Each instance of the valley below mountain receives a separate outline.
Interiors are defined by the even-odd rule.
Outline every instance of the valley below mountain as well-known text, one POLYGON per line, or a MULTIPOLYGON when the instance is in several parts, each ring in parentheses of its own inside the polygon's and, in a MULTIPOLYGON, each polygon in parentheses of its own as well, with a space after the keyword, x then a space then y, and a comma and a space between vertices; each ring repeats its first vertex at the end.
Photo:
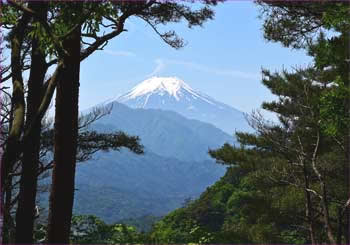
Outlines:
POLYGON ((247 125, 243 123, 243 113, 236 110, 194 90, 181 80, 176 78, 152 78, 141 83, 128 94, 103 105, 111 109, 110 113, 92 124, 90 129, 105 133, 118 131, 122 131, 130 135, 139 136, 145 152, 143 155, 137 155, 125 149, 120 151, 96 152, 92 159, 78 165, 76 173, 76 187, 74 207, 74 214, 92 214, 98 216, 108 223, 112 223, 133 218, 151 216, 162 216, 183 205, 185 200, 194 199, 226 173, 226 167, 218 164, 208 155, 208 150, 217 148, 226 143, 235 144, 235 138, 228 132, 234 127, 239 127, 239 131, 246 129, 247 125), (232 122, 230 127, 223 126, 218 119, 223 117, 226 116, 223 121, 232 122), (211 125, 208 121, 217 123, 211 125))
POLYGON ((214 161, 190 162, 180 161, 174 158, 165 158, 150 152, 146 152, 143 156, 139 156, 125 150, 119 152, 111 152, 97 155, 97 160, 82 164, 78 167, 76 179, 76 188, 74 213, 79 214, 93 214, 101 218, 108 223, 112 223, 123 219, 139 217, 147 215, 157 216, 161 216, 181 206, 187 198, 193 199, 197 197, 209 186, 219 179, 225 172, 225 168, 217 165, 214 161))
POLYGON ((141 217, 146 215, 161 216, 181 206, 186 199, 198 197, 205 189, 217 181, 225 172, 225 167, 217 164, 208 156, 208 149, 216 148, 227 142, 234 144, 235 139, 221 130, 210 124, 186 118, 175 112, 152 109, 133 109, 116 102, 105 106, 112 107, 111 113, 105 116, 92 125, 92 129, 101 132, 123 131, 131 135, 139 136, 146 152, 142 155, 137 155, 125 149, 120 151, 102 152, 96 153, 93 159, 81 164, 77 168, 74 213, 79 214, 93 214, 110 223, 134 217, 141 217))

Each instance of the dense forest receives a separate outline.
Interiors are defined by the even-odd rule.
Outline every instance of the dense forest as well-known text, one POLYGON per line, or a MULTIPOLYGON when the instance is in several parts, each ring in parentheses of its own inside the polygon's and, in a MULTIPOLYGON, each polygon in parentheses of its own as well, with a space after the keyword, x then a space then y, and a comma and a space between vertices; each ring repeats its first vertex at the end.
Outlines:
POLYGON ((81 61, 103 48, 112 39, 125 32, 124 25, 129 17, 140 18, 150 25, 162 41, 179 50, 186 42, 173 30, 162 32, 159 26, 185 22, 189 28, 200 26, 213 19, 216 5, 225 1, 205 0, 198 3, 150 0, 144 1, 86 1, 72 2, 38 1, 10 1, 1 2, 2 49, 9 50, 10 58, 1 70, 1 83, 10 86, 1 86, 1 189, 0 244, 49 243, 92 243, 96 244, 133 243, 157 244, 172 243, 241 243, 350 244, 350 60, 350 4, 346 2, 320 1, 271 1, 259 0, 255 2, 261 13, 263 35, 267 41, 281 43, 284 47, 304 50, 314 60, 309 66, 272 71, 267 67, 262 69, 262 84, 276 96, 276 100, 262 103, 262 108, 275 114, 279 121, 269 121, 257 110, 246 117, 254 132, 235 132, 237 144, 227 143, 218 148, 209 149, 207 154, 219 164, 227 166, 225 175, 197 198, 184 200, 183 206, 162 217, 147 215, 110 224, 93 215, 74 215, 73 210, 76 165, 91 159, 95 153, 120 150, 123 146, 139 156, 145 152, 138 135, 130 135, 122 131, 100 132, 89 126, 111 112, 109 108, 99 108, 79 117, 79 89, 81 61), (43 217, 38 209, 37 198, 43 192, 50 193, 47 201, 48 213, 43 217), (55 95, 55 117, 51 121, 47 116, 47 111, 55 95), (51 186, 42 185, 41 180, 50 176, 51 186), (28 82, 23 80, 24 72, 29 72, 28 82), (100 33, 104 27, 109 33, 100 33), (54 70, 53 74, 48 73, 49 68, 54 70))

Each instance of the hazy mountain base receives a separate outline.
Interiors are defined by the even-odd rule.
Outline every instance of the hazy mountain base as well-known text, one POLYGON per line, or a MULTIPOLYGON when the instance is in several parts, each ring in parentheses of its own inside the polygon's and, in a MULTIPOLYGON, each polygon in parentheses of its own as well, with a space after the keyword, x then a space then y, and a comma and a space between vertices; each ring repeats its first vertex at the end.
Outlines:
MULTIPOLYGON (((118 152, 98 152, 92 160, 78 165, 76 175, 76 187, 74 209, 75 214, 90 214, 98 216, 108 223, 114 223, 121 220, 149 215, 156 216, 162 216, 175 209, 181 207, 185 199, 198 197, 205 189, 219 179, 225 172, 225 167, 215 164, 214 160, 210 158, 207 152, 209 148, 216 148, 226 142, 235 142, 234 138, 208 123, 188 119, 175 112, 151 109, 147 110, 141 109, 133 109, 118 103, 113 103, 113 108, 110 114, 100 119, 92 128, 99 131, 109 132, 117 130, 121 130, 132 135, 138 135, 145 147, 145 154, 140 156, 125 150, 118 152)), ((48 198, 46 193, 42 198, 41 205, 47 207, 48 198)), ((50 181, 49 177, 46 182, 50 181)))
POLYGON ((227 142, 232 144, 236 143, 235 138, 216 127, 211 124, 187 118, 175 112, 156 109, 132 109, 125 105, 115 102, 106 106, 113 106, 111 113, 100 119, 93 127, 100 131, 109 132, 115 130, 121 130, 131 135, 136 135, 140 137, 141 143, 145 146, 146 150, 151 151, 158 155, 166 157, 173 157, 183 161, 199 161, 211 159, 208 154, 208 148, 217 148, 227 142))
MULTIPOLYGON (((165 158, 149 152, 146 152, 144 156, 138 156, 123 149, 122 152, 113 152, 97 154, 96 159, 80 165, 77 167, 76 178, 76 186, 74 206, 73 210, 74 214, 86 214, 98 216, 107 223, 114 223, 124 219, 139 217, 150 215, 155 216, 162 216, 175 209, 181 207, 185 199, 198 197, 208 186, 212 184, 224 174, 226 168, 217 166, 214 161, 192 162, 185 162, 172 158, 165 158)), ((41 195, 40 200, 41 206, 47 209, 48 203, 48 192, 41 195)), ((48 184, 49 178, 44 181, 48 184)))
POLYGON ((77 190, 75 196, 74 214, 92 214, 100 217, 109 224, 120 220, 148 215, 161 216, 181 206, 185 199, 190 197, 195 198, 210 185, 223 175, 225 171, 224 167, 218 167, 213 161, 193 162, 185 162, 172 158, 165 158, 149 152, 146 152, 144 156, 137 156, 129 152, 124 151, 119 153, 115 152, 106 153, 93 162, 90 162, 82 165, 78 168, 76 180, 76 186, 77 190))

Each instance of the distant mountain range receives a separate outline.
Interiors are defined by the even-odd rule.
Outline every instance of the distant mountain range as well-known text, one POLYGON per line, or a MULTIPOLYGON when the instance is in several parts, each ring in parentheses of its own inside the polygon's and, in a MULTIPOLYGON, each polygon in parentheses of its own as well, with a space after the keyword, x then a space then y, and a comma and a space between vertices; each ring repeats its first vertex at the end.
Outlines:
POLYGON ((108 132, 121 130, 131 135, 138 135, 145 148, 145 154, 140 156, 132 153, 127 150, 122 150, 121 152, 97 153, 92 160, 79 165, 77 169, 76 182, 77 191, 75 197, 74 212, 78 214, 96 214, 107 222, 115 222, 119 220, 148 215, 161 216, 178 207, 188 198, 195 198, 209 186, 219 179, 225 172, 225 167, 217 164, 208 155, 208 148, 217 148, 226 142, 235 143, 235 139, 221 130, 210 124, 186 118, 175 112, 152 109, 133 109, 117 102, 111 102, 113 107, 111 113, 97 121, 92 128, 101 132, 108 132))
POLYGON ((93 214, 98 216, 107 222, 112 223, 124 219, 141 217, 146 215, 161 216, 181 206, 186 198, 196 198, 208 187, 216 182, 225 172, 225 168, 216 164, 214 161, 181 161, 174 158, 170 158, 162 157, 152 152, 148 152, 144 155, 139 156, 129 152, 125 149, 120 152, 110 152, 96 155, 96 160, 82 164, 77 168, 74 213, 79 214, 93 214))
POLYGON ((234 144, 235 142, 233 137, 212 125, 197 120, 189 119, 175 112, 153 109, 132 109, 125 105, 116 102, 112 102, 112 110, 110 114, 100 119, 94 124, 94 128, 100 131, 107 132, 113 130, 121 130, 133 135, 138 135, 141 139, 141 143, 145 145, 145 150, 153 152, 161 156, 168 157, 173 157, 185 161, 198 161, 210 159, 208 153, 208 148, 215 148, 219 147, 226 142, 234 144))
POLYGON ((78 166, 76 176, 76 188, 74 208, 74 214, 94 214, 111 223, 121 220, 149 215, 159 216, 164 215, 170 211, 181 206, 185 199, 198 197, 206 188, 216 182, 226 172, 225 167, 217 164, 207 154, 209 148, 215 149, 227 142, 235 145, 235 139, 232 135, 234 128, 241 130, 247 129, 243 113, 196 91, 178 78, 162 78, 156 77, 144 81, 128 93, 111 102, 106 106, 112 106, 111 113, 94 123, 92 128, 101 132, 108 132, 121 130, 131 135, 138 135, 145 148, 145 154, 140 156, 123 149, 119 152, 97 153, 93 159, 78 166))
POLYGON ((153 77, 140 83, 130 91, 116 99, 119 102, 127 105, 132 108, 155 109, 169 110, 174 111, 188 118, 200 120, 200 121, 210 123, 231 135, 233 135, 235 131, 253 131, 245 120, 244 113, 232 107, 218 101, 200 92, 193 89, 186 83, 182 80, 176 77, 153 77))

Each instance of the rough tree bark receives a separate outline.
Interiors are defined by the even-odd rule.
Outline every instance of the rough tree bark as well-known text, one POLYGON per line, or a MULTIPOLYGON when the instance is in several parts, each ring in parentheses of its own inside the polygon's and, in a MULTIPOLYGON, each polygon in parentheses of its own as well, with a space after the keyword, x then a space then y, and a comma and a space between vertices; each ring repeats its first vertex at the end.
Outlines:
MULTIPOLYGON (((35 124, 30 132, 30 142, 24 146, 23 153, 22 173, 20 183, 18 206, 16 214, 16 234, 15 241, 16 243, 29 244, 33 243, 33 234, 35 214, 35 206, 37 186, 37 171, 39 159, 41 127, 41 120, 36 120, 35 124)), ((41 103, 43 86, 47 67, 45 60, 45 54, 40 48, 40 42, 36 36, 32 40, 31 68, 28 83, 27 111, 26 122, 26 128, 35 117, 41 103)), ((47 3, 43 2, 36 2, 37 3, 31 7, 42 19, 47 19, 47 3)))
POLYGON ((4 209, 4 202, 6 186, 9 186, 9 175, 18 157, 16 153, 19 146, 19 142, 24 124, 25 109, 24 90, 21 61, 21 52, 24 36, 24 31, 30 20, 30 16, 28 14, 24 14, 11 34, 11 61, 12 83, 13 88, 12 91, 11 109, 12 115, 12 119, 11 127, 9 130, 9 134, 5 150, 1 160, 2 161, 1 168, 1 190, 0 197, 1 201, 0 208, 0 219, 4 223, 0 225, 3 227, 0 235, 3 239, 2 243, 7 242, 6 237, 7 233, 6 228, 6 223, 8 219, 8 210, 4 209))
MULTIPOLYGON (((2 177, 0 172, 0 244, 4 243, 3 242, 2 236, 3 237, 2 233, 3 234, 3 198, 2 187, 1 182, 2 184, 2 177)), ((0 65, 0 80, 2 80, 2 68, 0 65)), ((2 6, 2 1, 0 1, 0 15, 2 15, 2 10, 1 12, 2 6)), ((0 162, 0 171, 2 171, 2 169, 3 171, 1 159, 0 162)), ((3 37, 0 33, 0 42, 3 41, 3 37)), ((2 157, 2 149, 0 149, 0 160, 2 157)), ((3 133, 1 125, 0 126, 0 134, 2 134, 3 133)), ((2 106, 2 102, 0 99, 0 106, 2 106)), ((0 49, 0 52, 2 52, 2 46, 0 49)), ((0 26, 1 28, 1 24, 0 22, 0 26)), ((2 58, 1 55, 0 58, 2 58)))
MULTIPOLYGON (((350 200, 350 126, 348 126, 347 130, 345 150, 345 154, 346 154, 345 158, 347 162, 346 165, 348 169, 347 173, 348 181, 348 200, 350 200)), ((347 56, 347 60, 348 64, 347 69, 348 67, 347 76, 347 84, 346 84, 349 89, 350 89, 350 30, 348 30, 348 39, 347 56)), ((347 226, 345 234, 346 240, 345 238, 346 244, 350 244, 350 207, 348 202, 346 214, 347 218, 347 226)), ((347 108, 348 116, 350 116, 350 98, 348 98, 347 103, 347 108)), ((349 9, 348 11, 350 16, 350 1, 349 3, 349 9)))
POLYGON ((316 240, 315 239, 314 217, 314 215, 312 201, 311 195, 309 191, 308 191, 310 188, 310 180, 309 182, 310 177, 308 172, 306 166, 305 162, 303 160, 303 171, 305 183, 305 198, 306 196, 305 211, 306 217, 308 221, 308 226, 311 243, 312 244, 317 244, 316 240))
POLYGON ((80 43, 81 27, 79 27, 63 42, 63 46, 67 51, 68 55, 63 58, 64 62, 64 68, 62 78, 58 81, 56 95, 55 127, 54 138, 54 166, 52 176, 52 182, 50 198, 48 229, 48 243, 57 243, 68 244, 69 240, 72 212, 74 196, 74 184, 77 146, 78 120, 79 73, 80 71, 80 43))
POLYGON ((322 213, 326 231, 325 231, 327 235, 328 239, 331 244, 336 244, 336 240, 334 234, 333 229, 331 225, 329 211, 328 195, 327 191, 326 182, 323 175, 321 173, 316 165, 317 159, 317 153, 319 149, 320 139, 320 131, 317 131, 317 137, 313 154, 311 161, 312 163, 312 167, 319 181, 321 194, 321 201, 320 199, 322 209, 322 213))

